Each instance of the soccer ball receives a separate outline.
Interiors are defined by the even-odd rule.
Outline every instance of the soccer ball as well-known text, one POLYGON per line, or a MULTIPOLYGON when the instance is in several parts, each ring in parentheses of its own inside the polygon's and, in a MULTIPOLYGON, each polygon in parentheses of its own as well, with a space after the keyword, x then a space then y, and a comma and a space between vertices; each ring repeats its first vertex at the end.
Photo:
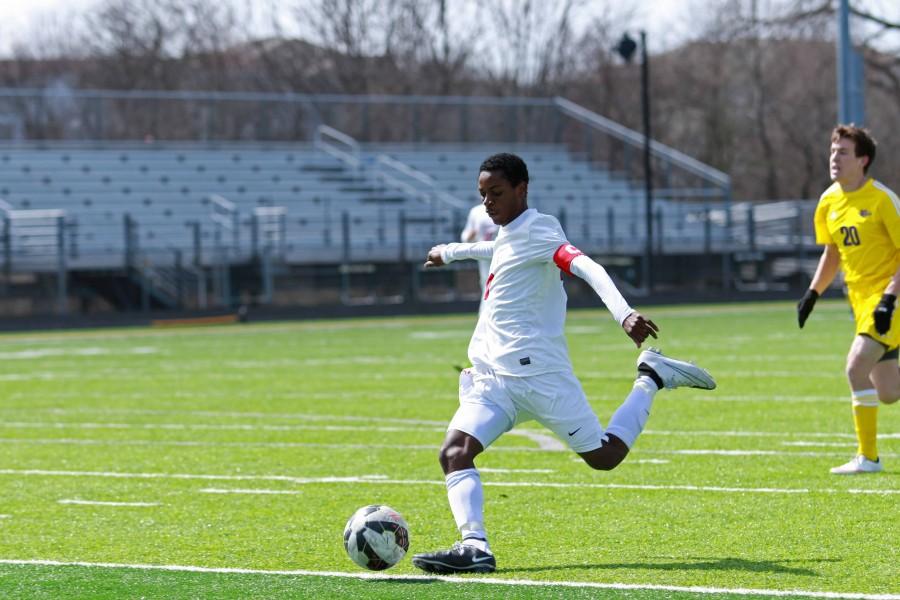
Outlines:
POLYGON ((372 570, 384 570, 393 566, 403 558, 409 548, 409 535, 407 523, 399 513, 385 505, 370 505, 361 508, 354 513, 346 524, 343 536, 345 548, 350 558, 359 566, 372 570))

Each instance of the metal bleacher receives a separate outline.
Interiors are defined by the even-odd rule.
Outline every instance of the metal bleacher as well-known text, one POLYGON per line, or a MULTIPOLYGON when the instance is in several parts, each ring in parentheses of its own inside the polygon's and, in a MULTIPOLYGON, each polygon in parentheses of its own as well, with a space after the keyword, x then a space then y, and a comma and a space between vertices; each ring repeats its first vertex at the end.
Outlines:
MULTIPOLYGON (((477 202, 477 167, 486 156, 499 150, 517 152, 530 168, 529 205, 559 217, 573 242, 593 251, 640 252, 643 222, 643 191, 559 144, 361 144, 331 129, 332 143, 290 144, 204 146, 195 144, 108 145, 101 147, 56 145, 0 147, 0 197, 15 210, 53 209, 65 212, 68 268, 109 268, 122 264, 127 254, 136 252, 153 264, 171 263, 179 252, 185 262, 203 267, 227 250, 231 263, 259 252, 263 243, 285 263, 341 263, 356 260, 401 260, 422 254, 432 243, 455 240, 470 206, 477 202), (280 220, 277 226, 261 227, 260 215, 280 220)), ((705 224, 702 204, 661 199, 656 202, 657 219, 665 225, 658 243, 702 250, 705 224)))
MULTIPOLYGON (((530 172, 529 205, 559 218, 570 240, 585 251, 612 259, 635 281, 635 268, 648 269, 653 253, 679 260, 689 255, 722 257, 719 281, 730 286, 729 258, 735 251, 733 224, 746 217, 746 247, 759 250, 765 241, 754 212, 735 216, 728 175, 565 99, 419 96, 374 96, 94 90, 73 90, 63 112, 31 123, 20 107, 45 102, 46 90, 0 90, 0 109, 18 117, 24 126, 8 142, 0 142, 0 284, 48 279, 39 273, 56 274, 60 313, 72 302, 66 283, 78 294, 92 289, 118 307, 186 306, 184 287, 195 289, 198 306, 207 290, 213 303, 232 306, 240 292, 270 303, 275 279, 303 281, 306 288, 340 282, 342 303, 359 280, 368 278, 365 297, 417 297, 420 260, 432 244, 456 240, 477 195, 478 165, 489 155, 503 150, 524 157, 530 172), (129 117, 164 106, 173 117, 149 125, 129 117), (239 108, 260 102, 273 108, 249 124, 239 108), (387 279, 410 289, 381 289, 387 279), (150 298, 166 286, 169 299, 150 298), (82 115, 118 115, 102 119, 84 119, 82 115), (290 115, 292 127, 283 128, 285 115, 290 115)), ((441 277, 421 276, 426 288, 441 277)))
POLYGON ((70 268, 104 268, 121 264, 126 250, 125 218, 133 224, 136 243, 142 252, 164 262, 166 255, 178 249, 195 255, 200 263, 209 255, 220 225, 213 217, 213 198, 218 197, 234 207, 238 236, 224 233, 223 245, 238 241, 231 251, 241 255, 252 251, 252 215, 277 206, 285 208, 284 239, 279 240, 280 249, 294 260, 313 262, 333 254, 334 247, 342 247, 342 213, 348 211, 359 230, 354 243, 358 252, 366 251, 377 239, 367 241, 363 230, 378 222, 376 206, 404 203, 407 197, 372 180, 367 174, 306 143, 264 148, 243 147, 211 148, 166 145, 157 147, 123 146, 100 149, 70 147, 0 148, 0 195, 14 211, 53 209, 65 212, 70 268))
MULTIPOLYGON (((529 206, 558 217, 564 226, 571 241, 590 251, 641 252, 644 227, 644 190, 622 176, 612 172, 559 144, 479 145, 449 144, 385 144, 369 147, 370 153, 383 153, 429 175, 443 189, 474 205, 477 200, 477 166, 491 153, 503 151, 514 152, 524 159, 529 169, 529 206)), ((657 245, 689 252, 702 252, 709 236, 716 234, 707 231, 710 207, 701 201, 673 200, 662 196, 655 201, 654 215, 659 223, 657 245)))

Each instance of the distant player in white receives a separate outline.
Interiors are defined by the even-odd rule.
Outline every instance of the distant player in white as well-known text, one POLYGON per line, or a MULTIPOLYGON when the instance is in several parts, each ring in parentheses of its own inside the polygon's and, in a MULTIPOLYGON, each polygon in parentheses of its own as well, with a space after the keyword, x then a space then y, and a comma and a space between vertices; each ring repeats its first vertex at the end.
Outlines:
POLYGON ((527 208, 528 174, 525 162, 513 154, 496 154, 481 164, 477 186, 488 214, 500 228, 494 241, 440 245, 429 250, 425 267, 437 267, 459 259, 491 260, 483 297, 485 302, 468 349, 472 367, 459 373, 459 408, 451 421, 440 452, 450 506, 463 540, 448 550, 414 555, 412 561, 415 566, 432 573, 493 572, 497 563, 489 546, 483 519, 483 489, 474 458, 516 423, 534 418, 566 442, 592 469, 612 470, 625 458, 647 421, 655 393, 662 388, 689 387, 715 389, 715 382, 706 371, 692 364, 665 357, 656 349, 643 350, 637 358, 638 376, 629 395, 613 415, 605 431, 590 407, 572 368, 564 335, 566 299, 561 272, 577 275, 589 283, 638 348, 649 336, 656 337, 657 326, 629 306, 603 268, 568 242, 557 219, 527 208))
MULTIPOLYGON (((485 241, 492 241, 495 237, 498 230, 498 225, 494 223, 488 214, 483 203, 480 203, 470 209, 465 226, 460 236, 462 242, 467 243, 485 241)), ((480 279, 480 289, 483 297, 485 285, 490 272, 490 257, 477 261, 480 279)))

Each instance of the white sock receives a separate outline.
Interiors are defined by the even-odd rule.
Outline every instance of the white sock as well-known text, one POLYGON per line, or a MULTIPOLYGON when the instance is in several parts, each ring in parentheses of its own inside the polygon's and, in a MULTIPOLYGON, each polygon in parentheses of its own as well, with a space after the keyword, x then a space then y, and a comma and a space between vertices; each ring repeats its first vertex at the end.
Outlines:
POLYGON ((614 435, 622 440, 630 449, 643 429, 649 415, 654 396, 658 390, 657 386, 649 376, 641 376, 636 379, 632 390, 620 406, 611 417, 606 433, 614 435))
POLYGON ((486 534, 483 523, 483 490, 479 472, 474 468, 449 473, 445 478, 449 502, 455 521, 465 543, 474 545, 485 551, 489 551, 486 534))

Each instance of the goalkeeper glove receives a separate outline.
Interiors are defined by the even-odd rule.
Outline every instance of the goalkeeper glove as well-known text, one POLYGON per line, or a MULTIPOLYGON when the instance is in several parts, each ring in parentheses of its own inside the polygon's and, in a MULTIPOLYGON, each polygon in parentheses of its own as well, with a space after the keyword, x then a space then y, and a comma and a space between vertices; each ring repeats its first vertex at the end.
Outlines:
POLYGON ((875 328, 878 333, 882 335, 886 334, 889 330, 892 316, 895 306, 896 296, 892 294, 884 294, 881 299, 874 312, 874 318, 875 328))
POLYGON ((814 306, 819 296, 818 292, 813 289, 808 289, 800 300, 797 305, 798 321, 799 327, 802 329, 814 306))

